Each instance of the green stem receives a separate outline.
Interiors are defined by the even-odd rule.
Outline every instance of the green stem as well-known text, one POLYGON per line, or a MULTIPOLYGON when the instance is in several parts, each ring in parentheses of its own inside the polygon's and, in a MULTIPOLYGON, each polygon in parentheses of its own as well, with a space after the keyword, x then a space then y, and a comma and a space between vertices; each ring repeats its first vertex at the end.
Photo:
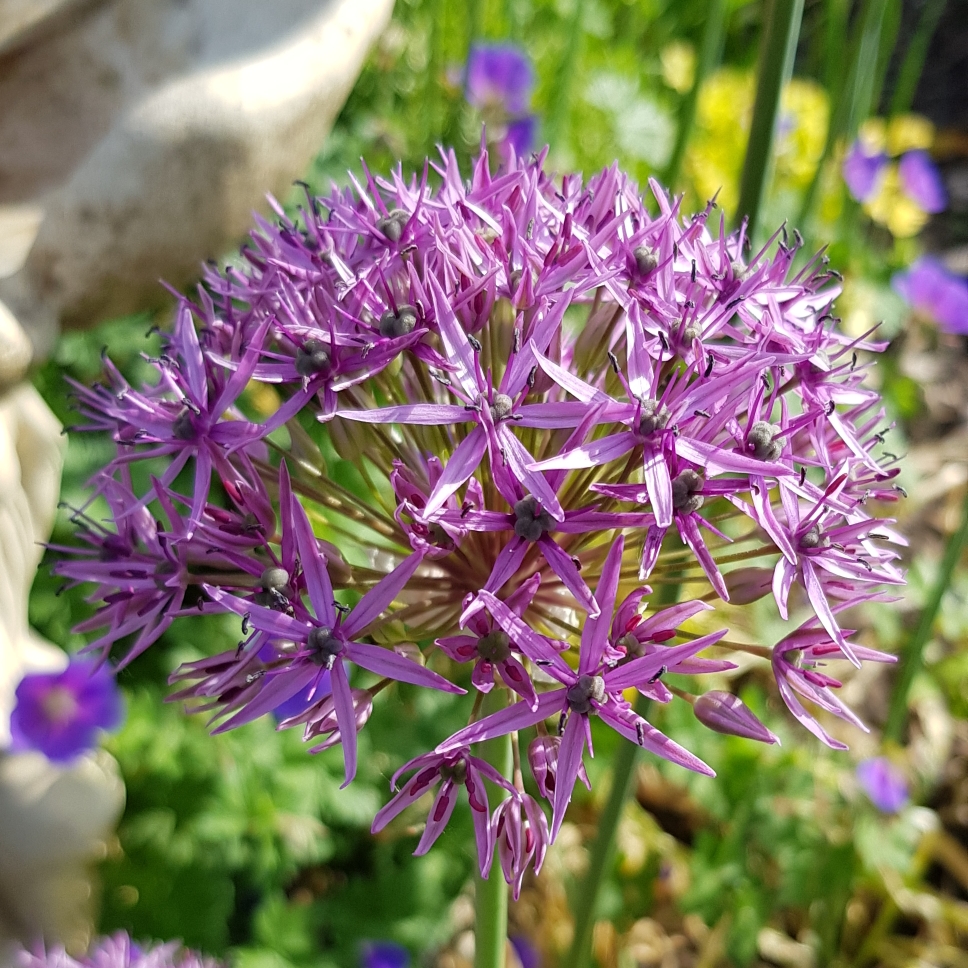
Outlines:
MULTIPOLYGON (((623 808, 632 786, 639 746, 627 741, 621 744, 612 765, 611 778, 612 784, 606 804, 598 819, 597 836, 591 851, 589 866, 577 895, 578 902, 575 917, 575 931, 571 948, 562 968, 587 968, 591 960, 592 939, 597 903, 604 876, 610 865, 614 852, 616 835, 623 808)), ((639 696, 634 710, 641 716, 645 717, 652 702, 639 696)))
POLYGON ((968 491, 966 491, 960 527, 948 540, 941 566, 920 617, 918 626, 902 652, 898 676, 891 699, 890 709, 884 733, 885 739, 900 742, 906 718, 909 692, 914 679, 923 666, 923 650, 928 641, 943 598, 968 538, 968 491))
POLYGON ((803 200, 797 220, 799 227, 809 234, 810 230, 809 220, 815 203, 823 173, 839 141, 844 137, 851 138, 870 111, 877 71, 877 63, 880 46, 880 37, 888 0, 867 0, 851 41, 850 62, 844 82, 832 99, 833 108, 822 155, 803 200))
POLYGON ((575 72, 575 61, 577 57, 581 36, 581 27, 584 8, 584 0, 573 0, 574 7, 568 30, 565 49, 557 72, 554 89, 554 100, 545 125, 545 139, 552 149, 559 148, 561 140, 567 132, 567 122, 571 82, 575 72))
MULTIPOLYGON (((500 865, 496 859, 486 880, 477 872, 475 879, 475 968, 505 968, 507 939, 508 887, 504 880, 500 865)), ((480 744, 480 756, 505 777, 512 777, 512 752, 510 735, 505 735, 480 744)), ((484 697, 481 708, 481 717, 486 716, 503 708, 506 704, 506 697, 504 688, 496 688, 484 697)), ((492 785, 491 792, 497 791, 498 802, 508 796, 507 792, 492 785)))
POLYGON ((791 75, 803 13, 804 0, 770 0, 760 47, 757 88, 750 133, 741 179, 739 203, 735 219, 738 225, 744 217, 748 218, 747 237, 753 239, 769 173, 775 131, 783 86, 791 75))
POLYGON ((696 64, 694 82, 681 107, 676 143, 663 180, 667 188, 674 189, 678 181, 685 154, 694 124, 697 104, 700 91, 705 78, 713 71, 721 59, 725 32, 727 0, 711 0, 702 37, 700 55, 696 64))
POLYGON ((904 58, 894 90, 890 111, 892 115, 902 114, 910 110, 928 53, 930 42, 938 25, 946 4, 946 0, 928 0, 925 6, 904 58))

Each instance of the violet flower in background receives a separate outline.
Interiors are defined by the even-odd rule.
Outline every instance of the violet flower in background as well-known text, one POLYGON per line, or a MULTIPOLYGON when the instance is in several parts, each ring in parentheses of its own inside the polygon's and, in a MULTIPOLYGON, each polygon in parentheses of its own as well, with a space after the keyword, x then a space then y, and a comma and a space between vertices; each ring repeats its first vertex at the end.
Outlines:
POLYGON ((853 198, 861 202, 867 201, 876 194, 885 167, 888 163, 888 156, 882 150, 869 155, 865 150, 862 143, 859 139, 853 143, 845 157, 842 167, 843 178, 853 198))
POLYGON ((122 704, 112 671, 105 666, 97 667, 93 661, 71 660, 67 668, 60 673, 35 673, 24 676, 16 690, 16 703, 10 718, 11 750, 15 752, 38 751, 54 762, 68 762, 97 745, 98 730, 111 730, 120 726, 123 716, 122 704))
POLYGON ((916 202, 926 213, 935 214, 944 210, 947 203, 947 196, 939 170, 927 152, 923 150, 912 150, 903 155, 898 163, 900 178, 906 194, 916 202))
POLYGON ((856 776, 865 792, 877 809, 884 813, 898 813, 909 801, 908 785, 903 773, 884 756, 861 761, 856 768, 856 776))
POLYGON ((513 44, 473 44, 469 52, 465 82, 465 96, 468 103, 480 111, 488 128, 495 126, 502 131, 497 140, 506 155, 508 148, 513 148, 515 156, 520 157, 533 149, 537 123, 536 116, 530 112, 530 103, 535 81, 534 72, 530 59, 523 49, 513 44))
POLYGON ((891 281, 892 288, 911 305, 914 310, 928 315, 946 332, 962 335, 968 334, 968 280, 951 273, 939 259, 929 255, 922 257, 907 269, 894 275, 891 281))
POLYGON ((408 950, 396 943, 385 941, 366 942, 362 947, 360 959, 360 968, 406 968, 410 963, 410 956, 408 950))

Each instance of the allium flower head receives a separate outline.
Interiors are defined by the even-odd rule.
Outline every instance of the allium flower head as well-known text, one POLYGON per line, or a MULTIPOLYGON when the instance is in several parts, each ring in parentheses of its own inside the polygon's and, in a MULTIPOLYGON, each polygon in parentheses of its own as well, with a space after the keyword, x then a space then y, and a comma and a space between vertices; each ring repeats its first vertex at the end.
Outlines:
POLYGON ((525 50, 512 43, 494 44, 475 43, 469 51, 465 80, 465 96, 469 104, 478 109, 489 125, 496 125, 503 133, 498 137, 504 149, 513 148, 516 158, 525 155, 533 146, 537 119, 530 111, 531 97, 535 82, 534 69, 525 50))
MULTIPOLYGON (((592 748, 592 717, 652 754, 708 776, 709 767, 635 711, 630 694, 667 704, 685 696, 710 727, 769 742, 773 735, 731 696, 692 697, 666 676, 703 677, 734 667, 717 603, 773 596, 779 615, 800 623, 770 653, 780 693, 794 716, 823 741, 838 745, 821 723, 829 714, 860 723, 834 696, 838 683, 826 666, 891 659, 853 642, 839 615, 903 579, 892 546, 904 542, 877 513, 879 502, 897 500, 895 458, 879 449, 888 430, 878 396, 863 381, 881 344, 840 333, 833 310, 840 278, 818 257, 795 270, 801 240, 781 233, 753 252, 743 230, 730 235, 713 205, 693 216, 650 181, 656 215, 616 165, 594 176, 551 178, 541 157, 511 160, 494 172, 484 151, 467 179, 450 152, 415 177, 364 178, 259 224, 238 265, 208 270, 196 299, 183 301, 169 352, 146 389, 127 388, 108 366, 112 390, 77 391, 88 426, 110 428, 120 451, 92 484, 109 503, 112 521, 96 523, 77 511, 80 542, 57 567, 71 582, 92 582, 91 651, 124 659, 152 645, 173 620, 197 610, 234 616, 241 627, 238 647, 186 663, 172 675, 176 699, 208 713, 220 731, 272 714, 280 729, 300 728, 311 752, 340 746, 349 783, 357 768, 357 737, 373 717, 392 716, 396 683, 445 692, 468 712, 465 728, 410 757, 373 826, 384 837, 407 835, 392 819, 406 809, 430 811, 416 851, 429 850, 455 810, 471 810, 482 871, 497 865, 516 886, 556 833, 592 748), (523 748, 545 806, 525 795, 521 772, 502 778, 479 753, 480 742, 508 734, 523 748), (247 417, 249 389, 271 384, 279 407, 259 424, 247 417), (136 492, 129 466, 143 457, 179 464, 136 492), (358 470, 360 484, 349 488, 322 455, 335 453, 358 470), (659 607, 653 589, 686 589, 691 598, 659 607), (507 798, 488 803, 487 784, 507 798)), ((495 77, 524 77, 495 54, 495 77)))
POLYGON ((15 752, 38 751, 54 762, 67 762, 96 745, 99 730, 114 730, 120 725, 123 715, 121 698, 111 672, 106 666, 96 667, 93 662, 73 659, 64 671, 56 673, 30 673, 22 678, 16 690, 16 703, 10 717, 11 750, 15 752))
POLYGON ((123 931, 113 935, 96 939, 91 945, 87 953, 77 958, 67 955, 63 948, 57 947, 46 949, 41 946, 29 950, 21 949, 15 954, 15 965, 19 968, 222 968, 222 963, 184 948, 177 941, 154 945, 138 945, 123 931))

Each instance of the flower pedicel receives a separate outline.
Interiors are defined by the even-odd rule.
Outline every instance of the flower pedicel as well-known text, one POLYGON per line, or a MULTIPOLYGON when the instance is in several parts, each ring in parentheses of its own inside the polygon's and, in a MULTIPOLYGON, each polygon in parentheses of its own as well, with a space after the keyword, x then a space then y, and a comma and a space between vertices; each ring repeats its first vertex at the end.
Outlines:
MULTIPOLYGON (((195 300, 183 299, 151 385, 136 390, 108 363, 106 386, 75 389, 88 428, 111 430, 119 453, 93 482, 112 510, 111 528, 77 514, 80 543, 56 567, 69 581, 94 583, 91 653, 130 662, 183 613, 235 613, 244 633, 238 648, 186 664, 174 674, 176 697, 208 711, 222 730, 277 711, 281 728, 300 725, 313 750, 342 744, 348 783, 356 771, 356 737, 394 683, 490 697, 488 715, 468 696, 468 725, 401 768, 411 776, 376 820, 377 828, 429 790, 438 789, 420 851, 429 848, 466 788, 483 871, 497 858, 515 886, 559 829, 598 717, 633 743, 694 771, 711 769, 635 712, 629 694, 673 701, 662 677, 676 672, 699 678, 731 667, 713 610, 732 590, 743 604, 772 593, 784 618, 795 586, 816 614, 775 648, 772 664, 785 702, 820 739, 837 747, 797 696, 856 723, 836 697, 825 662, 891 659, 850 642, 839 612, 903 580, 890 545, 904 542, 873 514, 875 503, 898 498, 893 460, 879 453, 884 417, 878 395, 863 384, 868 354, 882 345, 842 334, 831 311, 839 280, 819 257, 794 270, 800 244, 779 236, 750 256, 744 230, 729 236, 712 208, 687 218, 654 182, 649 205, 616 166, 590 179, 549 177, 542 155, 492 173, 483 151, 465 183, 450 152, 412 181, 398 173, 308 200, 296 217, 260 222, 239 266, 209 270, 195 300), (524 791, 520 768, 503 780, 475 751, 475 743, 510 732, 525 744, 540 792, 553 806, 552 826, 524 791), (132 463, 159 456, 171 462, 142 494, 133 489, 132 463), (701 598, 657 608, 646 582, 698 591, 701 598), (488 803, 485 779, 512 802, 488 803), (275 399, 259 422, 248 402, 275 399)), ((749 710, 716 690, 706 701, 678 690, 713 729, 773 741, 749 710)))

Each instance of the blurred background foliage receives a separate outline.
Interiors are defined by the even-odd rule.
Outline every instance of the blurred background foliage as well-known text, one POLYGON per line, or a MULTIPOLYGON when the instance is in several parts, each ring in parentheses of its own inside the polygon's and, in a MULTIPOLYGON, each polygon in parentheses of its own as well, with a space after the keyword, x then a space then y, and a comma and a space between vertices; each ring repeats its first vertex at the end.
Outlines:
MULTIPOLYGON (((867 115, 903 115, 922 98, 944 127, 926 129, 949 186, 968 180, 968 109, 957 86, 944 99, 945 70, 968 72, 968 5, 962 0, 806 0, 792 80, 783 89, 760 223, 762 236, 785 220, 828 251, 847 281, 839 307, 847 329, 858 334, 878 321, 895 342, 874 373, 894 420, 893 449, 912 453, 903 483, 920 485, 901 522, 914 537, 909 587, 896 607, 870 609, 862 639, 890 652, 910 647, 921 609, 940 586, 940 606, 919 644, 907 728, 882 745, 895 675, 890 669, 845 682, 845 698, 874 729, 849 734, 850 754, 832 753, 801 731, 782 712, 762 671, 744 669, 729 683, 783 740, 781 749, 709 733, 676 704, 655 711, 658 724, 708 761, 720 775, 714 782, 652 761, 642 765, 619 829, 618 851, 596 911, 595 954, 601 966, 828 965, 968 965, 968 569, 941 570, 941 551, 960 522, 968 380, 964 337, 945 334, 891 289, 890 278, 930 247, 956 252, 968 242, 968 202, 959 197, 919 235, 896 233, 849 195, 840 174, 845 152, 867 115), (896 813, 881 813, 854 772, 857 761, 885 754, 901 769, 911 800, 896 813), (936 32, 956 58, 921 76, 936 32)), ((394 716, 376 715, 361 736, 361 776, 343 792, 339 751, 308 757, 297 737, 263 721, 212 739, 203 720, 165 703, 167 674, 180 662, 235 645, 239 628, 229 619, 187 619, 119 676, 127 701, 127 725, 105 744, 120 762, 129 798, 116 841, 102 866, 101 932, 126 927, 137 938, 173 938, 248 968, 355 966, 367 940, 388 939, 405 946, 417 964, 463 966, 471 927, 469 821, 460 811, 431 855, 414 859, 416 810, 374 839, 368 829, 397 765, 460 725, 449 697, 402 691, 394 716)), ((480 145, 482 114, 465 101, 462 72, 472 41, 520 44, 534 62, 537 144, 550 143, 550 167, 589 173, 616 160, 642 183, 654 176, 684 194, 687 213, 716 195, 728 226, 734 218, 753 107, 765 3, 744 0, 398 0, 392 23, 375 48, 334 130, 306 177, 315 192, 347 184, 347 169, 417 172, 442 143, 467 164, 480 145)), ((607 787, 616 735, 604 730, 589 768, 594 792, 581 794, 541 878, 530 880, 510 915, 522 962, 555 966, 570 937, 569 893, 575 895, 607 787)), ((54 357, 36 375, 37 385, 65 425, 72 423, 63 377, 90 383, 100 375, 103 346, 133 383, 159 345, 146 330, 165 321, 140 315, 64 336, 54 357)), ((42 634, 73 652, 83 644, 69 629, 90 612, 81 588, 63 592, 43 567, 31 598, 31 620, 42 634)), ((108 440, 71 435, 62 498, 76 508, 84 502, 84 482, 112 451, 108 440)), ((765 607, 736 612, 736 625, 765 643, 776 641, 777 621, 765 607)), ((67 512, 59 517, 53 542, 68 542, 67 512)))

